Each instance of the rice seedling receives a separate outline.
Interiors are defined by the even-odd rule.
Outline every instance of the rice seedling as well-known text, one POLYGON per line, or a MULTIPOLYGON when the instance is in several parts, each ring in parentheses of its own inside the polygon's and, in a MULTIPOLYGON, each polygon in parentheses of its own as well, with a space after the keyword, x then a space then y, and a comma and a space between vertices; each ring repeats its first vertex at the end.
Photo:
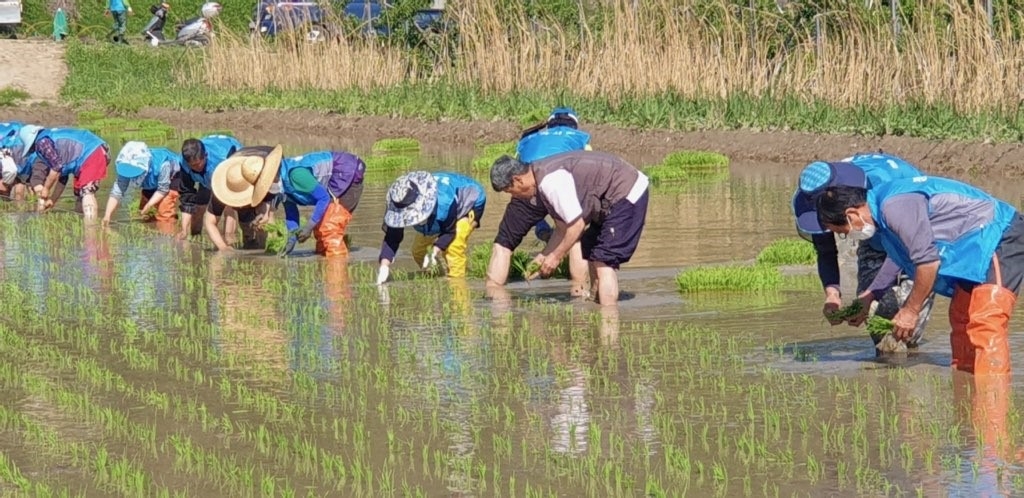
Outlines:
POLYGON ((515 156, 516 152, 517 142, 512 141, 484 145, 478 154, 472 160, 472 167, 475 169, 484 169, 489 170, 495 161, 503 155, 515 156))
POLYGON ((681 292, 714 291, 760 291, 778 289, 783 283, 782 277, 777 268, 764 265, 743 265, 734 264, 730 265, 691 268, 681 271, 676 277, 677 284, 681 292))
POLYGON ((874 338, 884 336, 892 331, 893 327, 893 324, 891 320, 877 315, 873 315, 866 320, 866 328, 870 336, 874 338))
MULTIPOLYGON (((471 249, 466 273, 472 278, 486 278, 492 250, 492 246, 488 244, 480 244, 471 249)), ((516 249, 513 253, 511 258, 508 277, 514 279, 523 279, 539 270, 539 265, 532 267, 534 255, 522 250, 516 249)), ((568 258, 565 258, 549 278, 569 278, 568 258)))
POLYGON ((376 141, 373 145, 371 150, 375 153, 399 153, 418 152, 421 146, 418 140, 411 138, 384 138, 376 141))
POLYGON ((863 304, 859 299, 852 302, 852 303, 835 311, 828 316, 829 319, 835 321, 845 320, 857 316, 863 312, 863 304))
POLYGON ((266 225, 263 230, 267 233, 265 248, 265 252, 269 254, 281 254, 284 250, 289 238, 289 234, 283 220, 275 220, 274 222, 266 225))
POLYGON ((774 266, 791 265, 805 265, 814 264, 817 260, 817 256, 812 244, 802 239, 792 238, 777 239, 771 243, 759 252, 756 258, 756 263, 774 266))
POLYGON ((403 172, 411 167, 414 158, 407 156, 371 156, 363 158, 366 165, 366 175, 372 177, 376 173, 385 173, 390 175, 399 172, 403 172))

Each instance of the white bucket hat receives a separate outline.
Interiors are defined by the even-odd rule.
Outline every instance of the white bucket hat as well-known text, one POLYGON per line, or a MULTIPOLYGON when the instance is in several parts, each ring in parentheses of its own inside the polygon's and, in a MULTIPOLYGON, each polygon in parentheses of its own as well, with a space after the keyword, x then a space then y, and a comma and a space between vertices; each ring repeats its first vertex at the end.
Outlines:
POLYGON ((151 151, 145 143, 137 141, 131 141, 124 144, 116 159, 116 171, 118 175, 127 178, 135 178, 145 175, 149 170, 152 157, 151 151))

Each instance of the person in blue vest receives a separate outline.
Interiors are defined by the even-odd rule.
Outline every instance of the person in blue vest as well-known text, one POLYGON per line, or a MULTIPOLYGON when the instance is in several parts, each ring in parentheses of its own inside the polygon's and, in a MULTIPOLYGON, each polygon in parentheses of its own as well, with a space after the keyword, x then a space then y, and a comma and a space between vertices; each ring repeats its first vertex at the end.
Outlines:
POLYGON ((19 133, 26 123, 15 121, 9 122, 0 122, 0 197, 4 200, 24 200, 26 196, 26 180, 31 167, 31 163, 35 160, 35 154, 25 154, 27 148, 23 146, 19 138, 19 133))
POLYGON ((176 220, 177 202, 180 194, 172 188, 172 181, 180 172, 182 160, 180 155, 166 148, 149 146, 141 141, 129 141, 123 146, 115 161, 115 169, 117 173, 117 179, 111 189, 103 219, 103 224, 109 224, 112 216, 120 201, 131 186, 138 186, 142 194, 139 205, 139 214, 145 218, 150 209, 156 209, 156 215, 152 218, 158 222, 172 222, 176 220))
POLYGON ((377 280, 378 285, 385 283, 390 275, 390 266, 404 237, 404 227, 412 227, 419 233, 412 250, 413 259, 425 269, 436 266, 438 253, 443 252, 447 264, 449 277, 464 278, 467 270, 468 238, 479 225, 485 209, 486 197, 484 188, 473 179, 456 173, 416 171, 400 176, 388 189, 383 229, 385 233, 378 260, 380 264, 377 280))
POLYGON ((86 130, 70 128, 43 128, 27 124, 19 130, 19 139, 28 154, 35 154, 28 182, 38 199, 40 211, 45 211, 53 207, 63 193, 69 176, 74 176, 73 190, 76 198, 76 210, 84 214, 86 220, 95 220, 98 216, 98 205, 95 196, 101 182, 105 178, 109 161, 109 150, 107 145, 100 137, 86 130))
MULTIPOLYGON (((212 197, 210 182, 217 166, 244 146, 235 138, 227 135, 208 135, 199 139, 191 138, 185 140, 182 145, 181 154, 184 163, 178 187, 180 194, 179 212, 180 226, 179 238, 185 239, 193 234, 193 218, 198 217, 205 220, 205 214, 212 197)), ((237 229, 236 221, 230 217, 225 222, 225 233, 233 235, 237 229)), ((217 229, 214 233, 209 232, 211 239, 216 236, 223 246, 227 245, 217 229)))
POLYGON ((345 232, 363 192, 363 181, 366 165, 359 157, 344 151, 319 151, 284 159, 281 166, 280 178, 284 197, 284 207, 286 218, 286 227, 290 235, 283 253, 287 255, 293 251, 297 243, 305 242, 310 236, 316 236, 316 253, 328 256, 348 256, 348 249, 344 241, 345 232), (307 223, 300 226, 299 206, 315 206, 307 223))
MULTIPOLYGON (((920 170, 898 156, 880 153, 859 153, 835 162, 814 161, 802 170, 792 202, 798 233, 813 242, 817 258, 818 274, 825 293, 824 316, 833 326, 846 321, 857 327, 865 321, 869 310, 865 309, 860 315, 844 320, 834 318, 842 303, 836 236, 819 223, 815 205, 818 195, 829 187, 847 186, 871 189, 892 180, 924 175, 920 170)), ((913 283, 909 274, 900 274, 898 266, 887 260, 880 238, 873 237, 857 244, 857 295, 861 296, 877 277, 890 284, 890 289, 880 296, 875 315, 890 319, 895 315, 913 283)), ((925 302, 915 334, 906 342, 907 346, 916 347, 922 336, 931 311, 934 296, 932 294, 925 302)), ((888 333, 886 336, 870 335, 878 352, 888 352, 901 349, 888 333)))
MULTIPOLYGON (((527 200, 512 198, 507 205, 499 226, 492 248, 488 269, 488 285, 503 285, 507 280, 512 254, 532 227, 538 239, 547 242, 554 230, 546 221, 547 212, 537 199, 527 200)), ((574 110, 568 107, 560 107, 553 110, 546 121, 523 131, 515 152, 519 160, 525 163, 531 163, 561 153, 582 150, 591 150, 589 134, 579 129, 579 120, 574 110)), ((582 256, 581 247, 577 242, 569 252, 570 272, 572 282, 571 295, 581 296, 587 291, 588 265, 582 256)))
POLYGON ((265 225, 273 221, 273 209, 277 204, 282 185, 276 175, 283 157, 282 145, 273 146, 248 146, 237 151, 216 167, 211 178, 212 198, 204 216, 204 228, 219 250, 223 251, 231 248, 220 236, 217 226, 217 218, 223 214, 229 217, 236 216, 243 230, 243 249, 264 248, 266 243, 265 225))
MULTIPOLYGON (((815 201, 821 225, 834 233, 862 241, 878 236, 889 258, 915 279, 909 295, 892 320, 893 334, 898 340, 908 340, 912 337, 928 297, 932 292, 951 298, 949 315, 952 365, 955 369, 982 375, 1009 374, 1011 370, 1008 326, 1024 275, 1024 219, 1013 206, 971 185, 940 177, 920 177, 893 180, 868 190, 862 187, 840 186, 827 188, 815 201)), ((866 306, 889 287, 878 276, 862 299, 866 306)))

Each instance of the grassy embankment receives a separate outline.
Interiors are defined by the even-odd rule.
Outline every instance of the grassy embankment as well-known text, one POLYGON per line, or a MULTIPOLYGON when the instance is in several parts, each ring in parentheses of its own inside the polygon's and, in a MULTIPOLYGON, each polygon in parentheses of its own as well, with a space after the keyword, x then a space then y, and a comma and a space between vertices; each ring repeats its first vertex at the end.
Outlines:
POLYGON ((913 19, 895 40, 887 23, 864 17, 862 7, 830 12, 827 32, 816 45, 812 29, 789 24, 772 11, 739 14, 724 2, 699 6, 680 16, 668 2, 643 2, 636 13, 625 7, 608 10, 588 21, 580 36, 552 25, 536 31, 525 13, 514 8, 498 13, 486 2, 454 2, 449 9, 458 24, 460 48, 437 57, 436 64, 423 64, 423 54, 388 44, 359 42, 291 48, 224 33, 205 51, 156 50, 70 43, 68 53, 71 72, 62 96, 72 103, 97 102, 112 111, 131 112, 146 106, 213 109, 297 108, 344 113, 438 118, 535 120, 554 104, 571 103, 587 123, 682 129, 776 129, 1008 141, 1021 140, 1024 120, 1019 103, 1019 83, 1024 75, 1024 49, 1009 28, 997 29, 992 37, 982 11, 956 1, 950 6, 930 0, 916 6, 913 19))

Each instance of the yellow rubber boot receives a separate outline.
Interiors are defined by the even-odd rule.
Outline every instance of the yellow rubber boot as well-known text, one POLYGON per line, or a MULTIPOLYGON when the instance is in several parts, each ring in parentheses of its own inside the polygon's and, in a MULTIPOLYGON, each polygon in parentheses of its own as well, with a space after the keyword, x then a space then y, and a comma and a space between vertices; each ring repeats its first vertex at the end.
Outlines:
POLYGON ((432 248, 437 239, 437 236, 426 236, 417 232, 417 235, 414 241, 411 253, 417 267, 421 266, 424 258, 432 248))
POLYGON ((473 216, 471 212, 469 217, 458 220, 456 224, 456 234, 453 241, 449 246, 445 254, 445 258, 448 266, 448 276, 455 278, 465 278, 467 271, 468 240, 474 229, 473 216))

